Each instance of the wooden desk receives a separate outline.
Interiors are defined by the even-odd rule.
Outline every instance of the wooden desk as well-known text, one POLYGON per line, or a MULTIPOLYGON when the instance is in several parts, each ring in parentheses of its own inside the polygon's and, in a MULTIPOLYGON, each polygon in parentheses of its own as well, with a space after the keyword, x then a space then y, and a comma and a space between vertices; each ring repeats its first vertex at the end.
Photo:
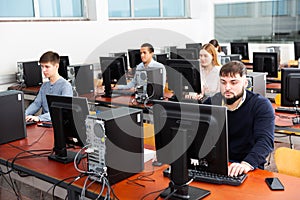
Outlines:
MULTIPOLYGON (((191 183, 192 186, 210 190, 211 194, 204 199, 243 199, 245 200, 250 199, 279 200, 286 199, 291 200, 300 198, 299 197, 300 178, 285 175, 257 169, 249 173, 247 178, 241 186, 218 185, 205 183, 195 182, 191 183), (267 177, 279 177, 285 187, 285 191, 271 191, 263 180, 267 177)), ((50 160, 46 157, 38 157, 34 158, 16 160, 13 168, 53 184, 57 183, 63 179, 67 179, 66 181, 63 181, 58 185, 79 194, 84 183, 84 179, 80 179, 70 185, 67 184, 74 179, 68 179, 66 178, 79 175, 72 163, 68 164, 63 164, 50 160)), ((163 177, 162 171, 168 166, 156 167, 152 168, 151 163, 146 163, 144 172, 133 176, 128 179, 132 180, 141 175, 151 174, 152 169, 154 169, 154 173, 148 177, 155 180, 155 182, 143 181, 138 180, 136 182, 145 186, 144 188, 135 184, 128 184, 128 180, 124 180, 112 186, 113 189, 118 199, 140 199, 146 194, 166 188, 169 182, 168 178, 163 177)), ((52 129, 34 126, 28 127, 28 138, 16 141, 6 144, 0 145, 0 163, 5 165, 8 160, 10 164, 12 160, 18 153, 22 152, 19 148, 26 150, 41 149, 52 149, 53 145, 53 134, 52 129), (33 144, 38 139, 44 131, 46 131, 44 135, 37 143, 33 144)), ((100 184, 93 184, 89 190, 88 195, 98 195, 92 192, 100 190, 100 184)), ((144 199, 154 199, 158 193, 155 193, 144 199)))
MULTIPOLYGON (((94 102, 97 104, 95 105, 111 107, 122 106, 126 106, 134 108, 143 109, 145 113, 148 113, 148 109, 146 108, 144 104, 136 102, 134 96, 128 96, 122 95, 110 98, 111 97, 104 97, 97 93, 91 93, 87 94, 84 94, 79 96, 86 97, 90 102, 94 102)), ((165 91, 164 98, 165 100, 172 96, 172 93, 168 91, 166 93, 165 91)), ((146 106, 150 106, 153 104, 149 103, 151 104, 147 104, 146 106)))
POLYGON ((23 94, 33 95, 37 95, 40 89, 40 86, 28 87, 21 87, 16 85, 15 87, 14 85, 9 87, 8 86, 8 90, 17 90, 22 91, 25 93, 23 94))
POLYGON ((280 93, 281 91, 281 83, 267 83, 266 86, 267 91, 271 93, 280 93))

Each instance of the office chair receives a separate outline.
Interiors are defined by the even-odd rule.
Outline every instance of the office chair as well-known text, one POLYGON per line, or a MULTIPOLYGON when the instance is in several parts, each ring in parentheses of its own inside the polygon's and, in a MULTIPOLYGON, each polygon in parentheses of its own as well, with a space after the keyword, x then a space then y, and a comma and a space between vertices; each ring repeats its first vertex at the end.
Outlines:
POLYGON ((300 150, 293 149, 285 147, 280 147, 275 150, 275 162, 278 172, 281 173, 293 176, 300 177, 300 150))

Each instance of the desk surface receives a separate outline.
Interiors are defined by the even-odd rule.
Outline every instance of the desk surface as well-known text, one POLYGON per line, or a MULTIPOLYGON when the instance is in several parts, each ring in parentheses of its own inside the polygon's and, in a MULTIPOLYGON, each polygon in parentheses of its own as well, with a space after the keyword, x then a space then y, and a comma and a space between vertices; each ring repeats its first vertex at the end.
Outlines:
MULTIPOLYGON (((300 178, 285 175, 257 169, 249 173, 248 177, 242 185, 238 186, 219 185, 195 182, 191 183, 192 186, 210 190, 211 194, 204 199, 208 199, 253 199, 257 199, 257 198, 266 200, 299 199, 300 178), (271 191, 263 180, 267 177, 279 177, 285 187, 285 191, 271 191)), ((55 183, 66 178, 79 175, 72 163, 68 164, 63 164, 50 160, 46 157, 39 157, 35 158, 32 158, 17 160, 14 165, 16 169, 20 170, 41 179, 51 183, 55 183)), ((5 164, 7 160, 11 162, 16 155, 22 151, 19 148, 26 150, 41 149, 51 149, 53 145, 53 134, 52 129, 34 126, 28 127, 27 134, 28 132, 28 138, 1 145, 0 146, 0 163, 5 164), (38 139, 44 132, 44 134, 37 143, 35 143, 38 139)), ((119 199, 140 199, 146 194, 166 188, 169 182, 168 178, 163 177, 162 171, 168 166, 164 166, 160 167, 154 167, 154 173, 148 177, 155 180, 155 182, 141 181, 136 181, 140 184, 146 185, 143 187, 133 184, 128 184, 128 180, 124 180, 112 186, 115 193, 119 199)), ((150 163, 146 163, 145 168, 145 172, 135 175, 129 179, 131 180, 141 175, 149 174, 153 168, 150 163)), ((80 191, 85 180, 81 179, 72 184, 73 189, 80 191)), ((99 184, 95 184, 89 189, 99 191, 99 184)), ((68 180, 63 182, 61 186, 64 187, 68 187, 68 183, 73 179, 68 180)), ((144 199, 154 199, 158 193, 155 193, 144 199)))

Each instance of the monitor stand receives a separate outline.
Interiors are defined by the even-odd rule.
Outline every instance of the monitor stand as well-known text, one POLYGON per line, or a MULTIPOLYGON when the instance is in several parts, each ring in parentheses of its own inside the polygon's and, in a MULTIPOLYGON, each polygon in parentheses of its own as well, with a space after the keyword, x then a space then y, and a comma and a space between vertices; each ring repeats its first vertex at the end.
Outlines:
POLYGON ((173 134, 179 134, 179 139, 180 137, 182 142, 183 140, 185 145, 181 145, 183 154, 180 157, 170 164, 171 166, 170 180, 169 187, 160 194, 160 196, 167 199, 178 200, 195 200, 203 198, 211 193, 210 192, 210 191, 194 187, 187 185, 190 183, 190 179, 188 175, 188 170, 187 141, 186 134, 187 136, 186 130, 174 130, 173 134))

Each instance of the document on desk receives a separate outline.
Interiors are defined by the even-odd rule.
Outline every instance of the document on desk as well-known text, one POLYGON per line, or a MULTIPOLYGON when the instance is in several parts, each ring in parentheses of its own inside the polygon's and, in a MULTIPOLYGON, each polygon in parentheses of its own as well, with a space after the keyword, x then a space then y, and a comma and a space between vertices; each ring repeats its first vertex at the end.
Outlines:
POLYGON ((153 159, 155 155, 155 151, 153 150, 145 149, 144 147, 144 163, 148 161, 153 159))
POLYGON ((276 115, 275 118, 275 125, 281 127, 288 127, 293 126, 293 122, 291 117, 279 116, 276 115))

